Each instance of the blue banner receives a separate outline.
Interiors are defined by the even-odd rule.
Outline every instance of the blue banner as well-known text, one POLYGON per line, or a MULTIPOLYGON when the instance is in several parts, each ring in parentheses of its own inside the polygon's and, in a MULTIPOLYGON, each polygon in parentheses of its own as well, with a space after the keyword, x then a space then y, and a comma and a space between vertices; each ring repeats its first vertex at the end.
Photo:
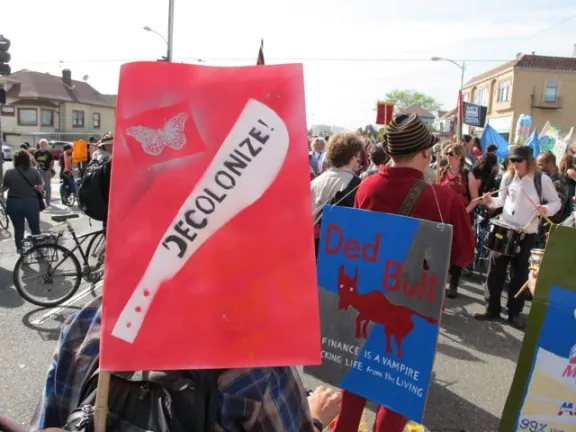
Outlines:
POLYGON ((390 214, 340 207, 326 206, 324 210, 319 250, 318 273, 322 339, 322 366, 305 367, 306 372, 324 381, 374 401, 417 422, 422 420, 435 354, 451 247, 452 226, 390 214))

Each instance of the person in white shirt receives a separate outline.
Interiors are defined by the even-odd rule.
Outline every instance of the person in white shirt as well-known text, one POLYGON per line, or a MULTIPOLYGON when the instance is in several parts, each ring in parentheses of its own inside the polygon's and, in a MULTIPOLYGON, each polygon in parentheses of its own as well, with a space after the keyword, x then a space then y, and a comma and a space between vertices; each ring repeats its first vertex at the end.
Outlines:
POLYGON ((323 171, 323 164, 325 152, 325 147, 326 143, 324 139, 320 137, 317 137, 312 139, 310 146, 309 161, 310 165, 316 176, 320 175, 323 171))
POLYGON ((501 218, 504 223, 517 228, 524 228, 526 234, 521 242, 518 254, 512 257, 491 252, 486 283, 488 298, 486 310, 483 314, 476 314, 475 318, 482 321, 499 320, 501 311, 501 294, 505 282, 509 263, 513 268, 512 276, 508 289, 508 322, 516 328, 523 329, 525 324, 520 315, 524 306, 524 297, 513 298, 519 289, 525 284, 529 276, 529 260, 531 249, 536 247, 539 219, 534 217, 542 213, 551 217, 561 209, 561 202, 551 179, 545 174, 539 172, 533 154, 532 148, 524 146, 517 146, 508 156, 509 166, 500 183, 500 189, 508 187, 499 193, 498 198, 493 198, 488 194, 484 195, 484 203, 493 209, 503 208, 501 218))
POLYGON ((325 205, 330 204, 349 207, 353 207, 356 190, 361 180, 354 172, 359 156, 363 149, 363 142, 358 136, 352 133, 339 133, 332 136, 327 144, 326 159, 331 167, 311 181, 311 188, 313 215, 315 227, 315 248, 317 254, 320 229, 321 215, 325 205))

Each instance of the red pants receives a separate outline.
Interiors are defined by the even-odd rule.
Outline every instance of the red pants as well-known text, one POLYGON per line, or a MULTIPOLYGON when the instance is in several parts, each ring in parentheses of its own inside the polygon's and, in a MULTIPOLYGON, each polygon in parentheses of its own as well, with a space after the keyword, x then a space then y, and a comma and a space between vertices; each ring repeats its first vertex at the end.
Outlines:
MULTIPOLYGON (((332 432, 349 432, 358 431, 362 414, 366 404, 366 399, 362 397, 343 390, 343 398, 341 404, 341 412, 331 429, 332 432)), ((375 432, 403 432, 408 420, 408 419, 400 415, 379 405, 373 430, 375 432)))

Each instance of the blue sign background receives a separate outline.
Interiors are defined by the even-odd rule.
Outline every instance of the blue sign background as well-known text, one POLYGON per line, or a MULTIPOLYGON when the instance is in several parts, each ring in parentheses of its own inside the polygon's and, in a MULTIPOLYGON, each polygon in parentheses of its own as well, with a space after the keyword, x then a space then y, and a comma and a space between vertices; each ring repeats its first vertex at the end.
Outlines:
MULTIPOLYGON (((574 331, 575 326, 576 294, 572 291, 554 285, 550 287, 549 302, 547 310, 541 327, 536 349, 541 348, 554 354, 560 357, 567 357, 576 343, 576 331, 574 331)), ((536 365, 536 357, 534 357, 524 391, 521 404, 517 414, 518 419, 513 430, 519 429, 520 414, 528 392, 530 381, 536 365)))
MULTIPOLYGON (((345 275, 353 277, 356 267, 359 275, 357 292, 361 295, 380 290, 393 304, 403 305, 417 313, 410 315, 415 328, 404 338, 402 345, 403 358, 396 358, 397 345, 392 337, 392 353, 385 354, 386 340, 383 324, 374 323, 367 340, 356 339, 354 331, 348 328, 344 330, 354 343, 363 347, 355 360, 363 363, 363 370, 349 368, 339 383, 334 384, 387 407, 415 421, 422 420, 435 352, 451 244, 451 226, 445 225, 440 229, 438 223, 390 214, 347 208, 326 206, 324 210, 319 251, 318 280, 321 291, 321 320, 350 320, 351 316, 346 316, 336 307, 332 306, 328 311, 322 303, 322 289, 338 297, 338 279, 340 266, 345 265, 345 275), (410 298, 400 292, 389 293, 383 285, 386 261, 392 260, 405 264, 410 254, 423 254, 426 247, 432 252, 427 259, 431 272, 437 275, 433 305, 426 304, 417 297, 410 298), (342 249, 336 254, 326 254, 327 233, 329 225, 338 225, 344 234, 344 242, 351 239, 358 241, 360 245, 373 244, 377 233, 381 235, 378 260, 373 262, 347 258, 342 249), (376 354, 418 372, 419 376, 417 380, 411 378, 404 373, 375 359, 376 354), (431 323, 420 317, 419 313, 438 322, 431 323), (414 392, 415 388, 422 388, 420 396, 414 392), (403 388, 404 383, 413 390, 403 388), (367 372, 368 367, 377 372, 367 372)), ((334 335, 326 334, 324 324, 322 337, 338 338, 334 335)), ((333 237, 329 244, 332 249, 337 245, 333 237)), ((419 275, 410 275, 416 281, 420 280, 419 275)), ((404 272, 410 272, 410 268, 405 267, 404 272)))

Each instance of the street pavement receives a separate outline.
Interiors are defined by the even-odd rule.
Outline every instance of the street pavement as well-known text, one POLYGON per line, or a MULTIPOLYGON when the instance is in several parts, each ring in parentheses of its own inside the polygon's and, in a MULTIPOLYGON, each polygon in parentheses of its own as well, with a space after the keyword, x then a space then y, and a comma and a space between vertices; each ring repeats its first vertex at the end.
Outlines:
MULTIPOLYGON (((514 373, 523 333, 502 323, 477 323, 472 315, 483 310, 483 289, 478 279, 464 279, 461 285, 460 296, 454 300, 448 299, 442 321, 433 376, 423 423, 430 432, 496 432, 501 414, 514 373)), ((62 307, 51 309, 43 309, 24 302, 13 289, 12 270, 17 257, 10 233, 0 232, 0 412, 24 424, 29 420, 40 396, 46 371, 58 339, 59 328, 66 317, 78 310, 98 293, 84 282, 75 297, 62 307)), ((69 212, 55 198, 53 207, 41 214, 43 230, 58 229, 58 225, 50 219, 51 215, 69 212)), ((78 233, 83 233, 99 229, 102 225, 83 216, 71 222, 78 233)), ((322 384, 301 371, 305 385, 309 388, 322 384)), ((374 407, 370 405, 366 411, 365 424, 371 426, 374 420, 374 407)), ((369 430, 365 425, 360 430, 369 430)))

